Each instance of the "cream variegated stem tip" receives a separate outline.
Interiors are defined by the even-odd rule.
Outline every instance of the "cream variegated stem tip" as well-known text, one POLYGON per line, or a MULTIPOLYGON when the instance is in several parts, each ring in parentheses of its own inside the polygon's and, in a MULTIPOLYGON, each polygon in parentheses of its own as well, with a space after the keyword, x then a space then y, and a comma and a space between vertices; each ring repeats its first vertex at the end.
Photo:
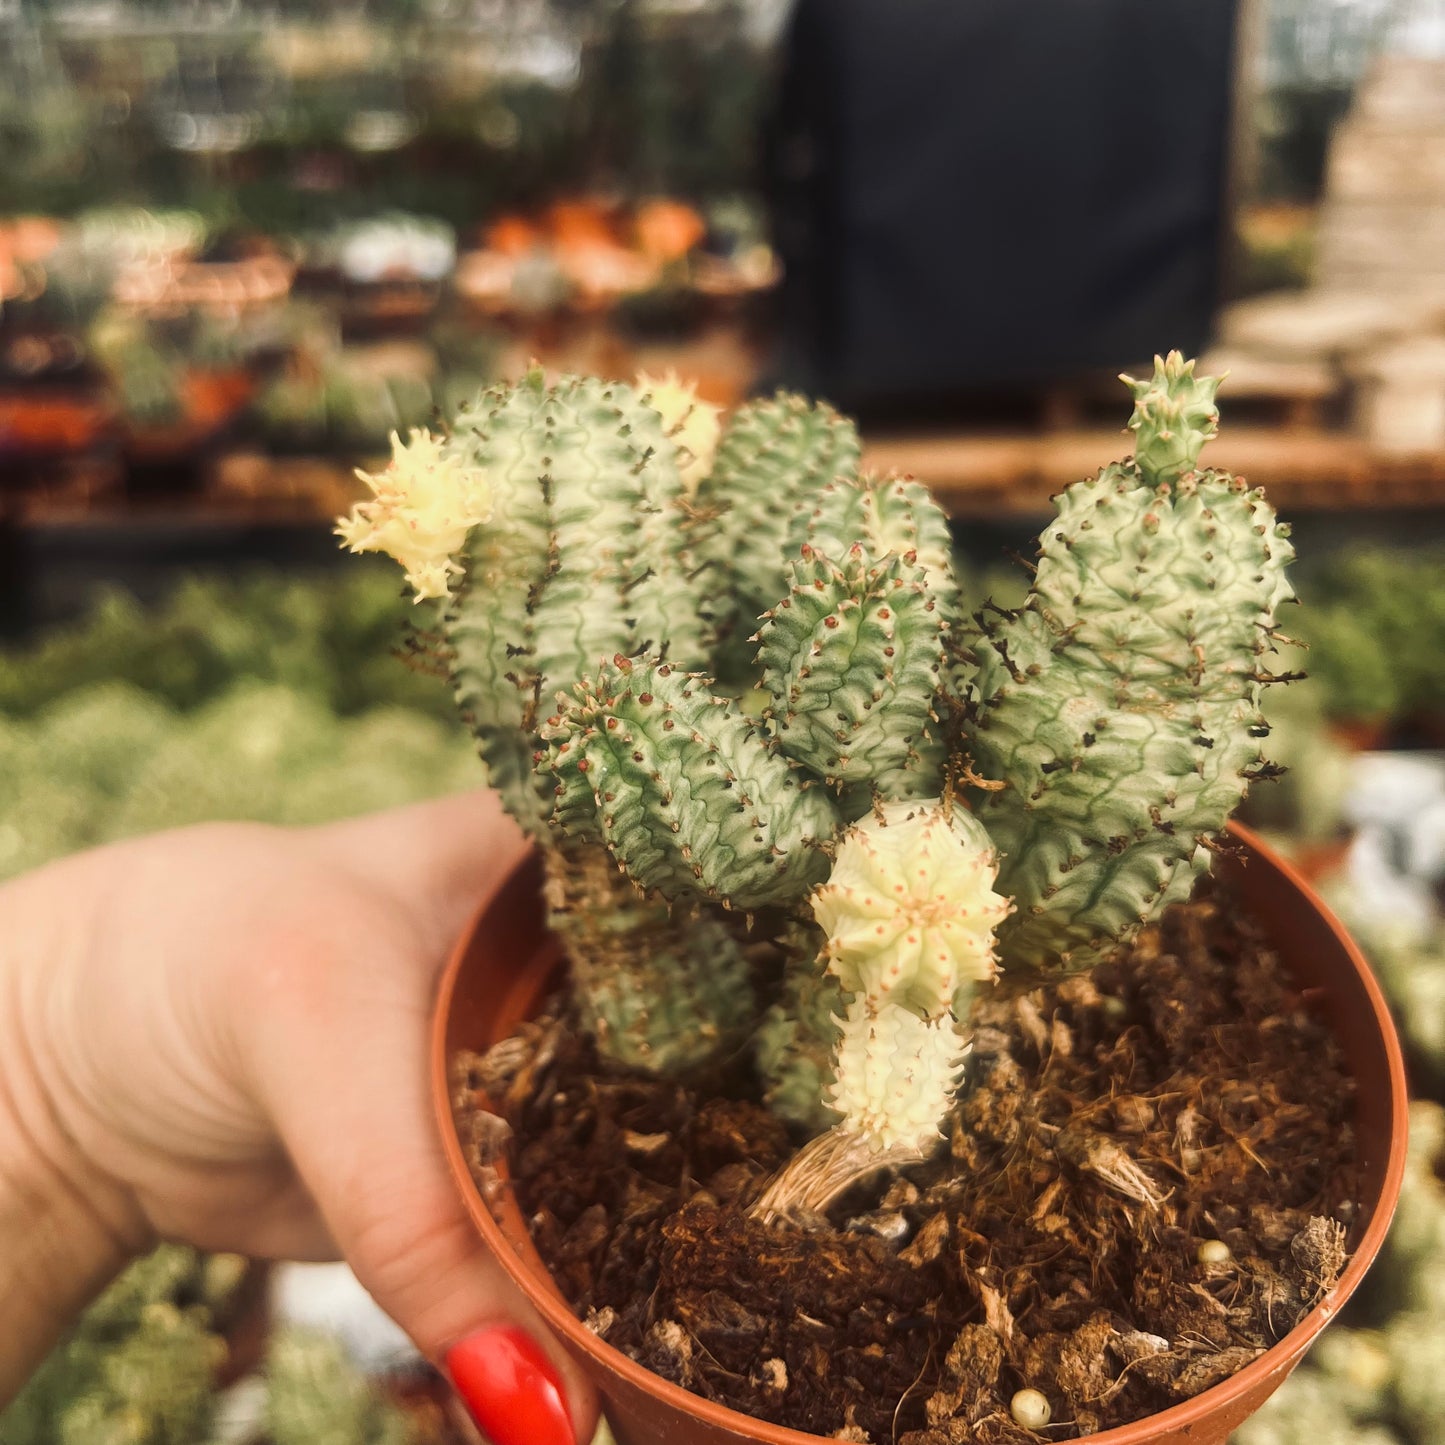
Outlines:
POLYGON ((676 447, 678 470, 686 491, 690 496, 711 469, 721 429, 721 408, 698 398, 696 382, 682 382, 674 370, 668 370, 662 377, 653 377, 645 372, 638 374, 636 386, 644 402, 655 410, 662 419, 664 430, 676 447))
POLYGON ((831 875, 811 896, 813 911, 826 939, 822 957, 850 999, 836 1056, 839 1070, 828 1101, 844 1118, 844 1126, 886 1148, 935 1139, 958 1084, 966 1041, 958 1027, 974 985, 991 980, 995 971, 994 930, 1009 912, 1009 901, 992 890, 998 858, 986 834, 970 813, 950 800, 884 805, 852 827, 840 842, 831 875))
POLYGON ((358 469, 356 475, 372 489, 373 499, 356 504, 350 515, 337 521, 337 534, 352 552, 376 551, 391 555, 403 568, 417 600, 447 597, 452 577, 461 570, 456 560, 472 527, 487 520, 491 513, 492 491, 482 470, 470 465, 462 454, 449 450, 447 442, 421 429, 413 429, 405 442, 393 431, 391 463, 375 475, 358 469))

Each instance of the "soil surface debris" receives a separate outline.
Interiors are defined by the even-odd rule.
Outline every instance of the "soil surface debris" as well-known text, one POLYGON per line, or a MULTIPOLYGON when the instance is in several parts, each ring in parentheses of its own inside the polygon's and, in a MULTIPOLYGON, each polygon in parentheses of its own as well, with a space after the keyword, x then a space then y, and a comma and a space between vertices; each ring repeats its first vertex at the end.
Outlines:
POLYGON ((1012 999, 993 995, 979 1005, 967 1083, 936 1160, 847 1195, 829 1215, 763 1226, 746 1209, 798 1144, 738 1079, 725 1097, 606 1071, 587 1042, 553 1020, 535 1024, 487 1057, 458 1060, 458 1115, 482 1188, 496 1195, 498 1150, 508 1149, 516 1191, 538 1248, 580 1316, 605 1340, 671 1381, 751 1415, 817 1435, 890 1445, 1024 1445, 1083 1437, 1158 1412, 1227 1378, 1288 1332, 1339 1278, 1357 1191, 1351 1081, 1326 1023, 1297 992, 1260 936, 1222 900, 1209 897, 1178 908, 1095 974, 1012 999), (1052 1421, 1041 1435, 1014 1423, 1008 1402, 1023 1387, 1044 1393, 1052 1421), (484 1091, 498 1101, 513 1135, 509 1145, 483 1106, 484 1091))

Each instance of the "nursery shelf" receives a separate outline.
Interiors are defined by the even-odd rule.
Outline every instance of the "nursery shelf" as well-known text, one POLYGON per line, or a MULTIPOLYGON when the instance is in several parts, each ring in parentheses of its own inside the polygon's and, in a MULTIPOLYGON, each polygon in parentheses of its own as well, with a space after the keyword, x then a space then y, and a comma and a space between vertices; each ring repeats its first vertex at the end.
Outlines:
MULTIPOLYGON (((929 485, 952 516, 959 518, 1032 518, 1048 513, 1048 498, 1070 482, 1097 470, 1099 456, 1124 455, 1129 445, 1123 433, 1102 427, 1033 432, 872 432, 866 440, 864 465, 914 475, 929 485)), ((360 492, 351 464, 332 457, 270 457, 238 450, 211 460, 191 493, 134 500, 112 482, 106 489, 80 488, 28 497, 15 520, 64 527, 163 521, 222 527, 325 522, 347 508, 360 492)), ((1383 509, 1445 509, 1445 452, 1408 457, 1383 457, 1358 438, 1338 431, 1239 426, 1210 445, 1208 461, 1266 487, 1276 507, 1296 513, 1383 509)))
MULTIPOLYGON (((954 517, 1030 516, 1046 513, 1050 496, 1073 480, 1097 470, 1099 457, 1126 453, 1128 444, 1121 432, 1100 428, 1029 434, 874 433, 867 441, 864 463, 879 470, 907 472, 927 483, 954 517)), ((1445 506, 1445 452, 1406 457, 1386 457, 1372 451, 1362 439, 1341 432, 1236 426, 1209 447, 1208 464, 1229 470, 1266 487, 1277 507, 1297 511, 1445 506)))

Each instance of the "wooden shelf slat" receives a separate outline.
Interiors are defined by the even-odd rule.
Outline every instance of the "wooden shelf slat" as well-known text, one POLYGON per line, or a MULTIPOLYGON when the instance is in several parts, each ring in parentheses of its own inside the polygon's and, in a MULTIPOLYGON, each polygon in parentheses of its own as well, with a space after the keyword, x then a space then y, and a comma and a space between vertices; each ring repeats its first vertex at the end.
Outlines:
MULTIPOLYGON (((906 472, 928 484, 952 515, 1035 514, 1047 510, 1049 497, 1072 481, 1095 472, 1102 463, 1129 453, 1128 434, 1103 428, 1023 435, 876 434, 865 438, 864 465, 880 470, 906 472)), ((1445 507, 1445 453, 1389 458, 1372 452, 1363 439, 1339 432, 1236 426, 1208 447, 1207 461, 1265 487, 1277 505, 1305 511, 1376 507, 1445 507)))

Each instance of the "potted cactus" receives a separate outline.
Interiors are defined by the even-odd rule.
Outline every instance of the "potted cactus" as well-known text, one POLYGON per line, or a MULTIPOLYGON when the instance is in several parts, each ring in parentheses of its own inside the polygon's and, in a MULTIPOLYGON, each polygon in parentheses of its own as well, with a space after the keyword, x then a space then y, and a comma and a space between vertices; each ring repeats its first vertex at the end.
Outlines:
MULTIPOLYGON (((727 423, 677 382, 527 378, 483 394, 442 436, 414 431, 339 531, 351 549, 390 552, 427 614, 417 641, 446 666, 495 788, 538 845, 549 926, 570 960, 571 1014, 608 1073, 695 1081, 725 1075, 750 1050, 759 1098, 800 1143, 763 1184, 737 1198, 749 1228, 806 1234, 861 1186, 933 1160, 952 1134, 968 1052, 990 1003, 1010 993, 1027 1019, 1036 987, 1083 976, 1135 939, 1158 952, 1156 920, 1206 873, 1249 782, 1268 775, 1260 701, 1293 549, 1260 492, 1195 462, 1216 428, 1215 383, 1174 353, 1133 389, 1134 455, 1061 494, 1023 607, 966 616, 952 571, 948 522, 921 484, 861 472, 855 426, 826 406, 784 395, 742 406, 727 423)), ((698 1400, 663 1425, 640 1423, 628 1388, 608 1394, 620 1440, 810 1439, 698 1400)), ((1374 1114, 1397 1146, 1398 1063, 1376 991, 1359 983, 1385 1099, 1374 1114)), ((1062 1437, 1039 1391, 1005 1392, 998 1441, 1062 1437)), ((1397 1147, 1357 1204, 1373 1218, 1351 1270, 1377 1246, 1393 1197, 1397 1147)), ((945 1391, 934 1391, 917 1445, 975 1437, 962 1414, 950 1422, 945 1391)), ((437 1025, 442 1051, 459 1042, 454 1015, 478 939, 457 957, 437 1025)), ((1165 1199, 1124 1159, 1113 1182, 1148 1213, 1165 1199)), ((759 1391, 787 1394, 789 1365, 769 1360, 759 1391)), ((809 1431, 870 1439, 851 1408, 828 1427, 809 1431)), ((473 1136, 469 1163, 485 1185, 494 1164, 473 1136)), ((478 929, 517 948, 494 906, 478 929)), ((461 1091, 501 1079, 484 1059, 461 1091)), ((1013 1332, 995 1289, 988 1327, 1013 1332)), ((1073 1164, 1109 1175, 1085 1144, 1073 1164)), ((546 976, 517 987, 536 1000, 546 976)))

